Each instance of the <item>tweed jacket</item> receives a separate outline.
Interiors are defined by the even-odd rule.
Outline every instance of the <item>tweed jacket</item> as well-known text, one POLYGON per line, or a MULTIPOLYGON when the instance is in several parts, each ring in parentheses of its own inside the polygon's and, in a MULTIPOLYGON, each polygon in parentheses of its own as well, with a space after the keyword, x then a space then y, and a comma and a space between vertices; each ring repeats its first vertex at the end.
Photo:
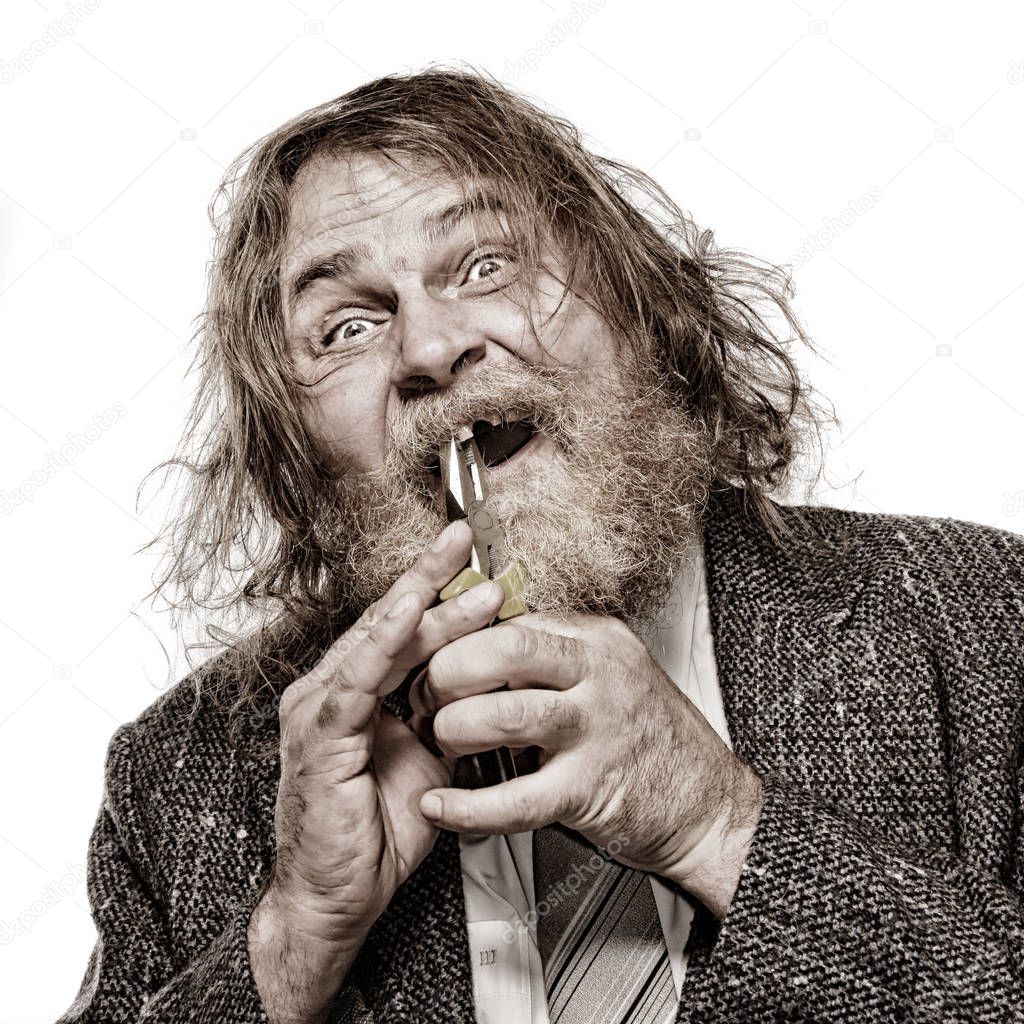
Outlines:
MULTIPOLYGON (((727 492, 712 503, 704 535, 710 611, 720 685, 733 746, 765 779, 765 805, 731 906, 723 922, 697 915, 678 1022, 1024 1022, 1024 796, 1024 538, 960 521, 854 513, 825 508, 781 509, 788 520, 800 516, 821 539, 814 546, 778 546, 746 515, 739 492, 727 492)), ((267 1020, 252 976, 246 942, 246 925, 272 867, 278 760, 244 755, 227 744, 224 715, 203 703, 191 718, 192 691, 181 682, 112 736, 107 755, 104 799, 88 848, 88 889, 98 938, 77 997, 60 1022, 253 1023, 267 1020)), ((434 847, 374 926, 334 1006, 334 1021, 473 1022, 474 1016, 457 835, 441 831, 434 847)), ((273 712, 263 726, 277 732, 273 712)))

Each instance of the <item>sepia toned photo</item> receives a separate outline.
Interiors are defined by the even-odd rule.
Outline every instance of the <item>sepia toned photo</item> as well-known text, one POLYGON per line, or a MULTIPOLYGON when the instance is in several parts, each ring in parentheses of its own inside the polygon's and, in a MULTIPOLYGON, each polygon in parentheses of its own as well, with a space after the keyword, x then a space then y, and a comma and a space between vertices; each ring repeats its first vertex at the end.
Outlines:
POLYGON ((273 2, 157 10, 86 0, 5 11, 0 94, 13 159, 0 176, 0 322, 5 323, 3 532, 9 581, 0 620, 12 676, 0 714, 6 756, 1 1021, 154 1024, 841 1022, 1006 1022, 1024 1019, 1024 517, 1021 309, 1021 19, 1015 11, 746 3, 709 11, 602 0, 493 9, 273 2), (962 67, 908 43, 962 39, 962 67))

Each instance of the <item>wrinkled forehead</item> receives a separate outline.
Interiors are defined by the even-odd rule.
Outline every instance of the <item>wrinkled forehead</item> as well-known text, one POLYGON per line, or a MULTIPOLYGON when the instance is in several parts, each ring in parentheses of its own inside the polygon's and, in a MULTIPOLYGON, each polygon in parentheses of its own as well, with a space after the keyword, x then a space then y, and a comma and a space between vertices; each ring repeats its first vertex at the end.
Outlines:
MULTIPOLYGON (((425 241, 440 215, 473 196, 490 195, 491 189, 487 182, 458 181, 443 169, 412 156, 356 152, 339 155, 321 155, 310 159, 298 172, 291 188, 287 229, 285 236, 282 276, 286 281, 307 258, 341 245, 358 246, 365 251, 398 258, 414 244, 425 241)), ((488 212, 487 202, 478 202, 477 215, 488 212)))
POLYGON ((386 222, 389 227, 412 226, 432 201, 444 202, 463 193, 463 186, 438 170, 410 160, 363 153, 350 153, 337 156, 322 155, 312 158, 300 170, 291 188, 286 245, 302 243, 313 233, 324 230, 348 231, 353 234, 384 230, 382 224, 386 222))
POLYGON ((538 230, 539 216, 530 216, 531 198, 518 189, 498 188, 493 177, 482 175, 460 179, 437 164, 403 154, 353 153, 312 158, 300 169, 291 188, 289 215, 279 276, 287 310, 293 314, 310 283, 323 279, 341 281, 361 267, 391 272, 407 272, 429 264, 436 248, 487 237, 489 242, 501 242, 514 247, 523 267, 536 262, 545 232, 538 230))

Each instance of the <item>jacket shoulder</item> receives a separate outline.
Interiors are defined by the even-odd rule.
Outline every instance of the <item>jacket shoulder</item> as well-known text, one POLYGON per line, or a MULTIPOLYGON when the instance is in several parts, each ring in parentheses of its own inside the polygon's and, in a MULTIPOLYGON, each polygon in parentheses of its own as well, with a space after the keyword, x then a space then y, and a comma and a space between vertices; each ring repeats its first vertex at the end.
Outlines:
POLYGON ((906 514, 846 510, 823 505, 778 506, 789 521, 809 523, 827 537, 847 540, 853 551, 869 557, 884 557, 888 551, 896 551, 933 561, 937 567, 961 565, 972 562, 1005 563, 1019 570, 1024 562, 1024 536, 992 526, 954 518, 906 514))
POLYGON ((997 597, 1019 606, 1024 597, 1024 536, 995 527, 949 517, 864 512, 821 506, 791 506, 783 508, 783 516, 803 532, 809 552, 815 552, 816 544, 829 555, 824 560, 826 565, 843 565, 855 575, 891 579, 912 595, 938 589, 950 597, 989 599, 997 597))
POLYGON ((713 498, 709 512, 708 525, 713 538, 727 545, 754 549, 767 560, 789 563, 811 572, 816 565, 832 571, 842 564, 851 568, 914 567, 957 576, 973 570, 990 569, 1000 575, 1023 577, 1024 571, 1024 536, 1009 531, 956 518, 849 510, 821 504, 775 504, 782 530, 774 537, 752 514, 741 491, 732 489, 713 498))
POLYGON ((741 492, 731 491, 717 497, 709 511, 705 532, 710 584, 724 601, 744 606, 750 613, 830 618, 840 621, 861 618, 860 612, 877 623, 916 623, 928 635, 966 629, 989 633, 1024 621, 1024 537, 1001 529, 952 518, 853 511, 822 505, 775 505, 782 528, 774 534, 748 510, 741 492))
POLYGON ((198 667, 174 683, 133 719, 118 730, 130 736, 133 755, 138 762, 146 763, 159 770, 168 758, 173 760, 182 746, 200 741, 216 746, 227 734, 227 713, 221 702, 211 691, 210 682, 216 678, 217 658, 198 667))
POLYGON ((202 805, 204 795, 233 787, 232 778, 240 784, 250 769, 263 772, 274 759, 278 730, 277 701, 267 701, 260 709, 246 714, 240 730, 232 730, 232 707, 238 695, 238 683, 232 673, 224 671, 227 657, 219 654, 172 685, 133 720, 117 728, 109 741, 105 771, 107 802, 113 807, 132 808, 151 828, 185 805, 202 805))

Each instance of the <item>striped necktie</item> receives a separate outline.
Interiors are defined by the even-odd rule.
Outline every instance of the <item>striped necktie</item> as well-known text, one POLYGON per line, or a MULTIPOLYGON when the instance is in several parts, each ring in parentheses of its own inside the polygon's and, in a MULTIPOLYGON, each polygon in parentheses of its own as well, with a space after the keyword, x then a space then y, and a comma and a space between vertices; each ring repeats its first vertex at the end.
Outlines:
POLYGON ((544 969, 550 1024, 663 1024, 676 1018, 678 1003, 662 929, 648 875, 607 858, 575 832, 556 824, 534 831, 534 868, 538 942, 544 969))

